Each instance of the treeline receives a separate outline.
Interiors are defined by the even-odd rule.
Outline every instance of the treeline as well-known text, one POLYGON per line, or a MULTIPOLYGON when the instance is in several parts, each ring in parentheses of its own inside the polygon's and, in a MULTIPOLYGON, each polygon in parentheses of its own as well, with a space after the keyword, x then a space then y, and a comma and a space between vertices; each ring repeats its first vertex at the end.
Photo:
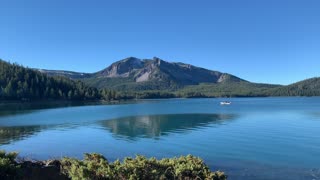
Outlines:
POLYGON ((204 98, 227 97, 261 97, 284 96, 320 96, 320 78, 313 78, 302 81, 286 86, 254 83, 244 82, 222 83, 212 84, 214 83, 203 83, 205 84, 186 86, 186 87, 174 90, 165 90, 159 91, 155 90, 151 91, 133 91, 135 90, 125 92, 119 91, 119 95, 121 98, 136 99, 147 99, 170 98, 204 98))
POLYGON ((31 100, 86 100, 114 100, 119 98, 117 92, 110 90, 98 90, 98 89, 86 86, 83 82, 79 81, 75 81, 64 77, 56 76, 52 77, 32 69, 26 68, 17 64, 13 64, 0 60, 0 100, 22 100, 26 101, 31 100))
POLYGON ((281 87, 268 91, 268 96, 320 96, 320 78, 312 78, 302 81, 298 82, 290 85, 281 87))

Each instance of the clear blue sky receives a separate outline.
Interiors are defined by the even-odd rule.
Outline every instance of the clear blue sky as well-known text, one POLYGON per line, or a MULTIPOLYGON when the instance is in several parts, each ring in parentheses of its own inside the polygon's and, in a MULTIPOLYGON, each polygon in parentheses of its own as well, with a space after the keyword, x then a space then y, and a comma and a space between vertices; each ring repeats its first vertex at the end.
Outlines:
POLYGON ((51 69, 58 69, 88 72, 94 72, 104 68, 113 62, 129 56, 141 58, 151 58, 155 56, 171 61, 178 61, 233 74, 250 81, 272 83, 287 84, 310 77, 320 76, 320 0, 180 0, 85 0, 0 0, 0 58, 31 67, 51 69))

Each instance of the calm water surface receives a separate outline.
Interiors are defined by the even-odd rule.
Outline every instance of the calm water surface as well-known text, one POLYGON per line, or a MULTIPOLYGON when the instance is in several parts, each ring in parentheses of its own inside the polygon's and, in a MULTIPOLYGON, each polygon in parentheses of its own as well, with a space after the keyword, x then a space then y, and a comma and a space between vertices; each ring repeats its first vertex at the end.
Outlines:
POLYGON ((202 157, 213 170, 223 170, 233 179, 320 179, 320 98, 231 98, 232 106, 220 106, 219 102, 225 99, 190 99, 148 100, 131 102, 126 104, 110 105, 92 105, 74 106, 36 104, 0 104, 0 148, 9 151, 19 151, 21 156, 25 156, 36 159, 59 158, 65 156, 82 158, 84 152, 97 152, 103 154, 111 160, 139 154, 161 158, 192 154, 202 157))

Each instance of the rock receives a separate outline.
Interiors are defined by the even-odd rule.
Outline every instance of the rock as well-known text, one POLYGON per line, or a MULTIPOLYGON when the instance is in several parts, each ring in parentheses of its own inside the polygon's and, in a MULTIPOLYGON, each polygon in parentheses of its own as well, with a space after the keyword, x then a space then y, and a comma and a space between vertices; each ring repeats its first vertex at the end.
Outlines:
POLYGON ((52 166, 60 168, 61 162, 58 160, 49 160, 45 161, 45 166, 48 166, 46 167, 51 166, 52 166))
POLYGON ((23 180, 68 180, 69 178, 65 175, 60 173, 60 165, 61 165, 60 161, 56 160, 49 160, 44 162, 40 161, 24 161, 21 165, 21 169, 20 173, 23 180))

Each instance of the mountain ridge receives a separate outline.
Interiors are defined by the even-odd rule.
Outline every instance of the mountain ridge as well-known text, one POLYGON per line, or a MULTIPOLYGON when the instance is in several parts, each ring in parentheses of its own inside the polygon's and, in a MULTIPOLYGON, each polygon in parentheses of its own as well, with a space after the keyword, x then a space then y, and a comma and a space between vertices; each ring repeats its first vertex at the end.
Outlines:
POLYGON ((169 62, 164 61, 158 58, 148 59, 139 59, 131 57, 116 62, 104 69, 95 73, 81 73, 69 71, 46 70, 40 69, 25 68, 16 64, 11 64, 4 61, 0 60, 0 95, 2 99, 53 99, 57 98, 62 99, 103 99, 112 100, 116 99, 149 98, 195 97, 255 97, 278 96, 320 96, 320 77, 311 78, 285 86, 250 82, 229 74, 217 71, 213 71, 183 63, 169 62), (91 90, 88 86, 92 86, 91 90))
POLYGON ((174 89, 183 87, 189 85, 198 85, 201 83, 214 83, 237 82, 249 82, 245 80, 230 74, 203 68, 180 62, 169 62, 156 57, 152 59, 141 59, 134 57, 130 57, 114 62, 109 66, 95 73, 80 73, 69 71, 39 70, 50 75, 59 75, 68 77, 74 79, 81 79, 91 86, 100 88, 107 88, 122 89, 121 82, 125 82, 124 85, 139 86, 146 90, 158 90, 170 88, 174 89), (121 83, 112 83, 116 79, 121 83), (162 84, 160 85, 155 87, 155 84, 162 84))

